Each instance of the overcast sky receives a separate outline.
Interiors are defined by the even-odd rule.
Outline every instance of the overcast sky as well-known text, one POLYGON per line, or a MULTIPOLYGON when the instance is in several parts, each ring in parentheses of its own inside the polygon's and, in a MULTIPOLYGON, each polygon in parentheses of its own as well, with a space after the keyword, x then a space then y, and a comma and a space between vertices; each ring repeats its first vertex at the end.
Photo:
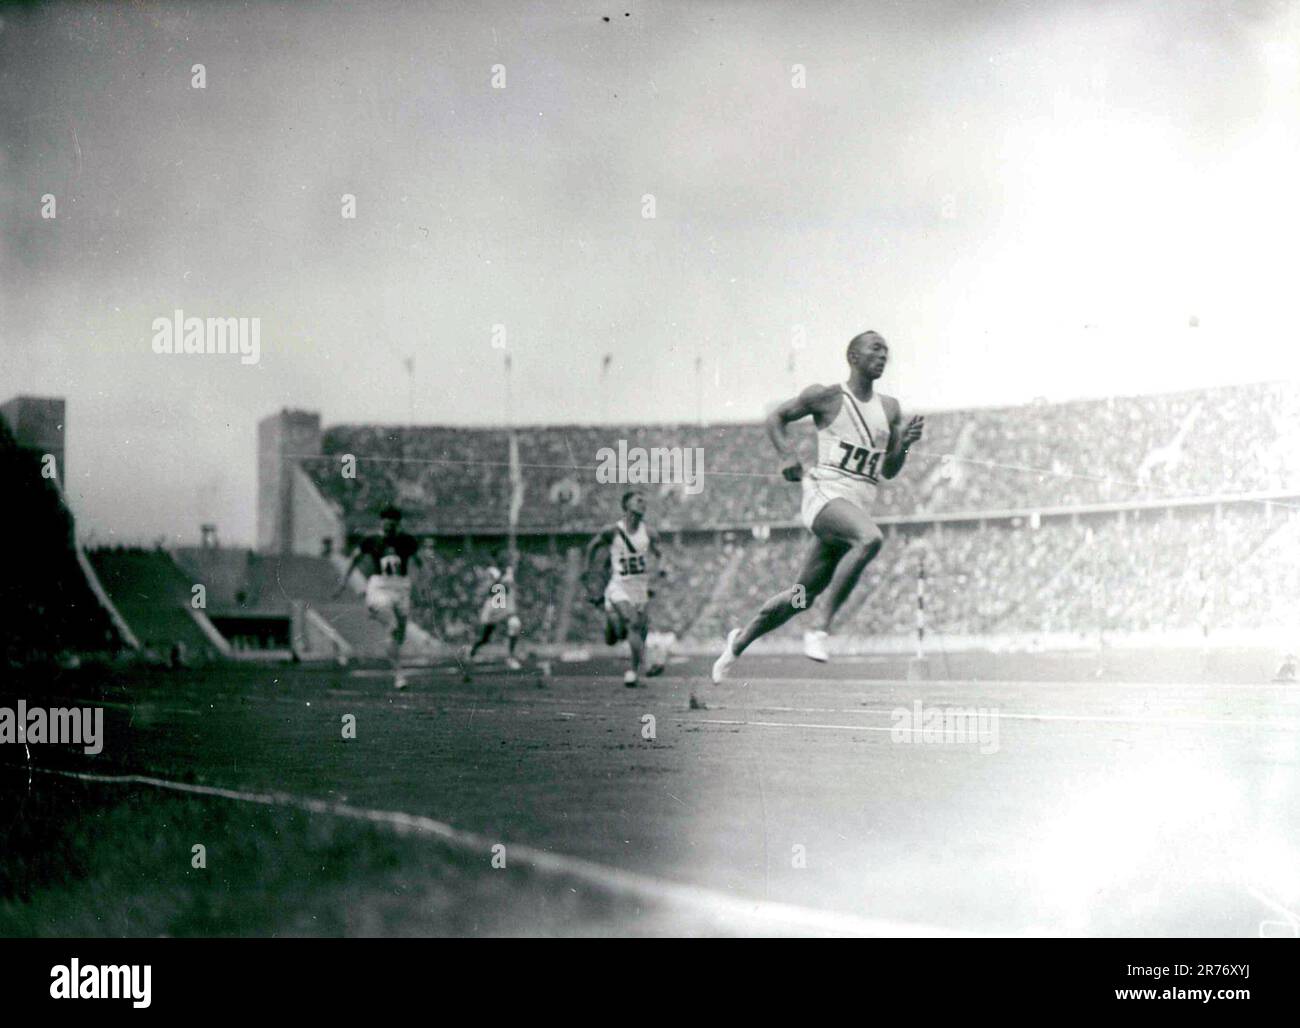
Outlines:
POLYGON ((884 332, 895 353, 883 386, 909 410, 1091 396, 1296 376, 1295 249, 1300 233, 1300 10, 1295 3, 594 3, 539 4, 187 4, 0 8, 0 329, 5 355, 0 391, 67 397, 69 486, 84 531, 193 542, 200 520, 217 521, 227 542, 253 542, 256 419, 285 405, 319 410, 327 423, 412 419, 437 423, 499 424, 507 417, 501 351, 492 347, 493 325, 503 325, 514 366, 512 415, 517 423, 695 419, 697 357, 707 419, 750 420, 805 383, 841 378, 846 339, 868 326, 884 332), (189 315, 262 318, 262 360, 152 354, 152 320, 179 307, 189 315), (340 217, 342 194, 356 194, 357 218, 340 217), (45 193, 57 197, 57 219, 39 217, 45 193), (205 65, 206 89, 191 88, 193 64, 205 65), (414 357, 414 396, 402 359, 414 357), (799 325, 808 343, 790 358, 799 325))

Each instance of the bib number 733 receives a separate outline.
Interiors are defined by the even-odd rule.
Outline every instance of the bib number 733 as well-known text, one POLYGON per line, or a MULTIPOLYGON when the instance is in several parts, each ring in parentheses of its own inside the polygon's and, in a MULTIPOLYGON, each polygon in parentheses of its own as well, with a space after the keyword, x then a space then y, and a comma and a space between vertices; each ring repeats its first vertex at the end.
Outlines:
POLYGON ((842 469, 864 477, 873 482, 877 482, 879 463, 884 454, 883 450, 857 446, 847 442, 838 442, 843 454, 838 466, 842 469))

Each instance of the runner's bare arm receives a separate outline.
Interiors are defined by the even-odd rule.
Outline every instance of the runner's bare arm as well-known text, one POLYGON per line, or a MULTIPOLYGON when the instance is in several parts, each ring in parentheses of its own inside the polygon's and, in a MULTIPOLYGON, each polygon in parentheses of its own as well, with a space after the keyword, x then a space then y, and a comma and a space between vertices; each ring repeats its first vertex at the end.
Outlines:
POLYGON ((837 392, 836 387, 813 385, 805 389, 797 396, 777 406, 766 418, 765 426, 770 440, 782 459, 782 474, 789 481, 799 481, 802 477, 802 466, 794 446, 786 431, 786 426, 805 417, 813 416, 825 409, 827 400, 837 392))
POLYGON ((611 546, 616 529, 611 524, 590 538, 585 550, 583 568, 581 580, 585 585, 589 580, 595 555, 602 546, 611 546))
POLYGON ((890 442, 883 462, 882 473, 885 478, 892 479, 901 471, 906 459, 908 451, 913 444, 921 439, 924 427, 924 416, 914 415, 907 421, 906 426, 902 425, 901 409, 897 401, 891 397, 881 397, 889 412, 890 434, 890 442))

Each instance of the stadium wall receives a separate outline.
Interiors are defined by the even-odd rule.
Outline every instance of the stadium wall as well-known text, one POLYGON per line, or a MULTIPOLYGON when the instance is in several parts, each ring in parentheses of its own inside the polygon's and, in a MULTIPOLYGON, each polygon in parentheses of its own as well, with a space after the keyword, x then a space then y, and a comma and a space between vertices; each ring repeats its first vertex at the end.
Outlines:
POLYGON ((306 543, 299 535, 295 519, 296 507, 294 497, 298 463, 302 457, 320 455, 322 442, 321 419, 318 412, 284 409, 258 422, 257 527, 257 549, 264 553, 290 554, 295 552, 318 553, 318 549, 297 549, 297 545, 306 543))
POLYGON ((290 540, 289 552, 302 555, 325 556, 343 552, 346 545, 346 534, 341 513, 323 496, 301 466, 294 463, 291 476, 291 523, 288 529, 290 540))

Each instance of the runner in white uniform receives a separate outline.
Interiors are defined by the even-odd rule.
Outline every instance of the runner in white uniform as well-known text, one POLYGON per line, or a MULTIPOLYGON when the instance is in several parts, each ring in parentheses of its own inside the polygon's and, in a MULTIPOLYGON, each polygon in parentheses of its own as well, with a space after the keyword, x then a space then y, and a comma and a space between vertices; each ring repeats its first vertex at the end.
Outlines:
POLYGON ((859 402, 844 385, 838 387, 841 396, 840 409, 828 426, 817 428, 818 461, 802 478, 803 495, 801 517, 805 526, 811 531, 818 515, 831 499, 843 498, 869 514, 873 511, 881 468, 891 435, 891 428, 882 397, 874 393, 866 402, 859 402))
POLYGON ((487 569, 488 588, 479 613, 479 636, 468 651, 467 662, 472 664, 478 651, 488 643, 497 625, 505 624, 507 636, 507 668, 518 671, 522 666, 516 656, 516 649, 522 628, 522 622, 518 616, 515 592, 515 576, 513 562, 509 561, 504 571, 493 565, 487 569))
POLYGON ((651 546, 650 531, 643 521, 631 528, 626 520, 620 520, 614 527, 609 549, 610 575, 604 594, 606 610, 616 615, 628 604, 636 611, 644 610, 649 601, 649 586, 646 572, 651 546))
MULTIPOLYGON (((603 546, 609 548, 610 576, 602 594, 590 597, 594 604, 603 604, 606 615, 605 638, 608 646, 625 639, 629 642, 631 666, 624 676, 624 685, 635 687, 638 683, 648 626, 648 607, 650 598, 651 560, 661 561, 657 534, 644 522, 645 498, 641 492, 633 490, 624 494, 622 501, 624 518, 592 537, 587 547, 584 577, 589 579, 595 554, 603 546)), ((662 568, 655 568, 654 577, 664 577, 666 573, 662 568)))
POLYGON ((833 619, 882 545, 883 535, 872 519, 872 506, 880 477, 892 478, 902 469, 909 447, 922 437, 924 418, 915 415, 903 426, 898 401, 875 392, 874 384, 887 366, 888 345, 878 333, 867 331, 850 341, 846 357, 851 372, 847 384, 809 387, 797 397, 780 405, 767 419, 768 436, 784 459, 783 476, 790 481, 803 481, 802 520, 815 537, 815 544, 792 586, 770 598, 746 627, 729 632, 724 651, 715 663, 711 679, 719 683, 748 646, 807 608, 836 579, 819 629, 805 633, 804 651, 812 660, 828 660, 825 644, 833 619), (817 430, 817 463, 805 473, 786 431, 786 425, 811 415, 817 430))

